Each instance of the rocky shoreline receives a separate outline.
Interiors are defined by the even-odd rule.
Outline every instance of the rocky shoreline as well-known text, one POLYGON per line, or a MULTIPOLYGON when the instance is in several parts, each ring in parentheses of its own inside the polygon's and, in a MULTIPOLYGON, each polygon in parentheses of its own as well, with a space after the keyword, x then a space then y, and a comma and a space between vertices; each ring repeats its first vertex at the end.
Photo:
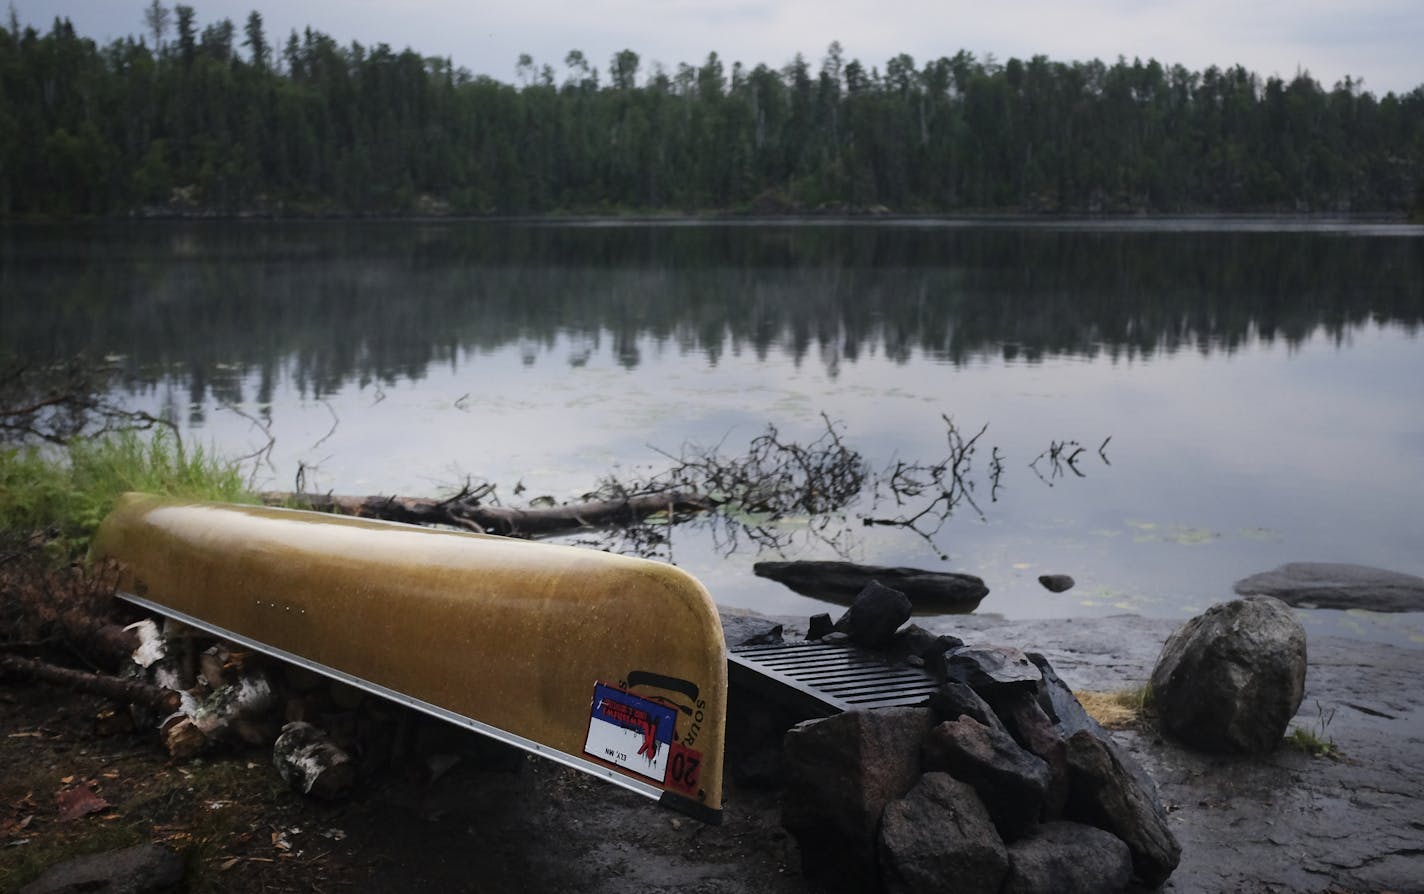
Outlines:
MULTIPOLYGON (((1424 652, 1332 636, 1309 638, 1305 699, 1293 723, 1337 746, 1336 758, 1314 757, 1287 747, 1265 757, 1228 757, 1195 753, 1150 732, 1122 731, 1113 734, 1155 778, 1182 850, 1181 862, 1163 890, 1196 891, 1424 891, 1424 819, 1417 804, 1424 793, 1424 697, 1417 685, 1424 673, 1424 652)), ((1015 622, 972 616, 926 625, 939 632, 1037 650, 1045 655, 1074 690, 1109 691, 1146 683, 1163 643, 1180 622, 1131 616, 1092 619, 1015 622)))
MULTIPOLYGON (((358 892, 427 886, 437 889, 693 892, 801 892, 812 890, 802 875, 796 841, 783 829, 778 779, 729 767, 724 824, 710 827, 653 807, 644 799, 535 758, 491 760, 485 739, 461 744, 456 735, 441 750, 459 756, 437 781, 390 780, 358 790, 346 803, 322 804, 288 794, 257 808, 273 830, 273 850, 265 852, 266 826, 244 844, 221 841, 211 845, 221 886, 234 890, 258 881, 269 890, 309 890, 313 880, 358 892)), ((1424 822, 1417 804, 1424 791, 1424 652, 1329 636, 1311 636, 1304 702, 1293 723, 1336 745, 1336 757, 1318 757, 1287 747, 1260 758, 1196 754, 1147 731, 1117 731, 1112 736, 1155 778, 1171 830, 1182 846, 1180 861, 1162 891, 1424 892, 1424 822)), ((1043 654, 1074 691, 1108 692, 1138 687, 1147 681, 1163 644, 1179 622, 1128 616, 1099 619, 1016 621, 973 615, 916 619, 920 626, 976 644, 1005 645, 1043 654)), ((78 754, 119 747, 91 737, 63 747, 63 724, 47 720, 34 739, 32 714, 53 691, 35 686, 2 694, 15 705, 0 727, 6 741, 27 743, 36 761, 70 767, 78 754)), ((123 761, 150 761, 152 774, 171 772, 150 739, 129 743, 104 763, 126 768, 104 793, 118 804, 116 787, 141 773, 123 761)), ((232 773, 248 773, 261 785, 272 767, 238 752, 232 773)), ((777 618, 789 636, 804 634, 805 620, 777 618)))

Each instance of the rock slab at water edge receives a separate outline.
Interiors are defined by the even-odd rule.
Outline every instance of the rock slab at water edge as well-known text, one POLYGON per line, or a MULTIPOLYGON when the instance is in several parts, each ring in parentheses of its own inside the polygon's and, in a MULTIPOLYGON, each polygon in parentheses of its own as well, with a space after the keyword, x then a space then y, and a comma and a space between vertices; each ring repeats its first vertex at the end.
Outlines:
POLYGON ((1233 590, 1242 596, 1259 595, 1271 596, 1293 606, 1332 609, 1362 609, 1381 612, 1405 612, 1424 611, 1424 578, 1367 566, 1338 563, 1289 563, 1271 571, 1259 573, 1238 581, 1233 590))

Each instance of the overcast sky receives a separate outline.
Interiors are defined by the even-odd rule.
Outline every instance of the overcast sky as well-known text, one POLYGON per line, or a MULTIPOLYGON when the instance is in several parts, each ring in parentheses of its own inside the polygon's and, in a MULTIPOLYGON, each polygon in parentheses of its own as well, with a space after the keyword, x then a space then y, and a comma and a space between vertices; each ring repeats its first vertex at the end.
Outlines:
MULTIPOLYGON (((655 60, 672 70, 680 62, 699 64, 715 50, 730 69, 733 61, 782 67, 799 50, 816 66, 832 39, 842 42, 846 58, 882 68, 891 56, 907 52, 919 63, 965 49, 982 58, 991 52, 999 61, 1042 54, 1059 61, 1142 57, 1196 69, 1241 64, 1261 75, 1289 78, 1303 68, 1328 88, 1347 74, 1364 79, 1366 90, 1406 92, 1424 84, 1424 0, 1045 0, 675 0, 297 0, 190 0, 200 25, 228 17, 240 28, 253 8, 262 13, 270 42, 280 45, 293 28, 314 27, 346 45, 353 40, 446 57, 475 73, 513 82, 518 54, 526 52, 564 77, 563 59, 570 49, 579 49, 605 73, 610 55, 628 47, 641 55, 644 75, 655 60)), ((102 42, 142 31, 144 0, 11 0, 22 22, 47 30, 55 16, 68 16, 80 33, 102 42)))

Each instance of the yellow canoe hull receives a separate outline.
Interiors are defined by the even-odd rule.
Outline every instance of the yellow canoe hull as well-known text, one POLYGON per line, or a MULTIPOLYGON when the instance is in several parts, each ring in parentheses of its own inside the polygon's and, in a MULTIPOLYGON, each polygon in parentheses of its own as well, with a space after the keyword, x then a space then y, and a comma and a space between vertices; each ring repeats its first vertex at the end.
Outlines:
POLYGON ((93 554, 122 562, 121 596, 143 606, 617 783, 686 813, 714 822, 720 817, 727 683, 726 653, 718 612, 699 581, 673 566, 585 549, 291 510, 181 501, 128 493, 99 527, 93 554))

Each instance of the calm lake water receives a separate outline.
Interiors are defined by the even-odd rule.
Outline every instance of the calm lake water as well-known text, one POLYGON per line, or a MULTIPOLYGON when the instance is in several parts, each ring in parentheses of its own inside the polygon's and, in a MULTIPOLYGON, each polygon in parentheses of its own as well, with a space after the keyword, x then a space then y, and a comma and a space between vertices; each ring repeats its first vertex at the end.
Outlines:
MULTIPOLYGON (((606 475, 657 471, 689 443, 736 453, 772 424, 784 440, 812 441, 824 431, 823 413, 873 468, 945 457, 946 414, 967 434, 987 425, 969 476, 980 512, 964 504, 931 535, 861 524, 861 518, 906 512, 867 493, 826 530, 793 518, 775 528, 791 540, 782 550, 763 551, 704 524, 678 525, 660 553, 700 576, 720 603, 780 613, 839 611, 752 575, 757 559, 829 558, 974 572, 992 588, 980 610, 1012 617, 1077 617, 1127 612, 1183 618, 1229 596, 1234 580, 1291 561, 1357 562, 1424 576, 1424 228, 1314 221, 1197 220, 1116 222, 432 223, 165 223, 0 229, 0 351, 44 361, 83 351, 116 359, 131 406, 174 415, 192 439, 236 457, 275 442, 257 483, 290 490, 300 468, 309 490, 432 495, 469 477, 496 482, 505 503, 581 495, 606 475), (1034 459, 1060 440, 1084 445, 1074 470, 1034 459), (1071 573, 1078 587, 1054 596, 1035 581, 1041 572, 1071 573), (1003 463, 997 489, 988 475, 994 448, 1003 463)), ((1406 644, 1424 644, 1424 615, 1306 612, 1310 627, 1406 644)))

